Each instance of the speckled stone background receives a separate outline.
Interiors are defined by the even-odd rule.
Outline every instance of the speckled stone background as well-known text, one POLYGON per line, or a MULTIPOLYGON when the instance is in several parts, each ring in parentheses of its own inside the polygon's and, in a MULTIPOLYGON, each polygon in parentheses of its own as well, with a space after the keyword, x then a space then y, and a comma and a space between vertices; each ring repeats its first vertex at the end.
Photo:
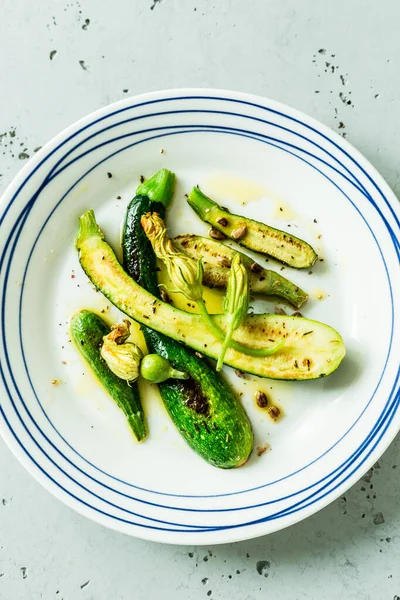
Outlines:
MULTIPOLYGON (((399 35, 400 3, 396 0, 114 0, 69 0, 0 0, 0 194, 27 159, 44 143, 69 124, 92 110, 131 94, 164 88, 202 86, 236 89, 265 95, 303 110, 348 138, 380 171, 396 193, 400 194, 400 39, 399 35)), ((227 598, 234 600, 337 600, 400 600, 400 442, 399 437, 370 472, 343 497, 306 521, 281 532, 252 541, 210 548, 164 546, 129 538, 105 529, 79 516, 53 498, 30 477, 0 441, 0 600, 155 600, 161 598, 180 600, 227 598)))

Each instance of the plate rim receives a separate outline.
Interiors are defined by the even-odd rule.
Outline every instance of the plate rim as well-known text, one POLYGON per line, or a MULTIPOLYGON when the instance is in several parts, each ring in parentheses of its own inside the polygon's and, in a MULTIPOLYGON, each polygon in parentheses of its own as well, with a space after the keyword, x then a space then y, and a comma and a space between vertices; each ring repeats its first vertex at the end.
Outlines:
MULTIPOLYGON (((16 440, 12 436, 2 416, 0 420, 0 432, 7 445, 28 472, 56 497, 75 511, 109 528, 144 539, 168 543, 189 545, 194 543, 207 545, 255 538, 278 530, 298 522, 317 512, 332 502, 357 481, 379 458, 397 435, 396 418, 392 421, 364 462, 346 480, 324 498, 318 500, 298 513, 294 513, 272 523, 278 526, 271 527, 271 522, 260 523, 255 526, 262 531, 255 531, 248 525, 240 530, 231 527, 229 531, 232 535, 217 539, 224 530, 207 532, 206 537, 200 538, 196 532, 185 534, 184 540, 175 539, 177 534, 166 531, 157 532, 147 535, 149 531, 132 525, 127 526, 135 531, 124 531, 122 526, 115 526, 106 518, 107 522, 90 508, 86 509, 79 503, 71 499, 62 492, 57 484, 49 482, 48 476, 40 473, 16 440), (245 535, 234 535, 239 532, 245 535)), ((209 96, 229 100, 235 99, 279 110, 285 114, 298 118, 333 140, 352 157, 354 157, 379 186, 387 197, 391 208, 396 213, 398 209, 396 196, 384 179, 371 163, 351 144, 330 128, 312 117, 290 106, 262 96, 223 89, 205 88, 178 88, 144 93, 128 97, 105 106, 84 116, 68 126, 46 143, 21 169, 6 188, 0 199, 0 218, 3 212, 5 200, 16 192, 21 182, 59 143, 82 126, 89 125, 96 119, 109 115, 115 110, 131 107, 133 103, 164 99, 173 101, 176 96, 209 96)))

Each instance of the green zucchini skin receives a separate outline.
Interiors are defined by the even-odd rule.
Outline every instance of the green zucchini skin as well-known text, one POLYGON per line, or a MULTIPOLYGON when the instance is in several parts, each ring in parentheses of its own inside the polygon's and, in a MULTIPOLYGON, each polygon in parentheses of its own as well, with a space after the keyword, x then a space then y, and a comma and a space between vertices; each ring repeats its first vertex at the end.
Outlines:
POLYGON ((142 407, 137 383, 130 384, 113 374, 101 356, 100 351, 104 336, 110 332, 108 325, 96 314, 87 310, 81 310, 71 318, 71 332, 72 338, 79 352, 84 358, 98 379, 123 412, 138 442, 142 441, 146 436, 146 429, 144 413, 142 407))
POLYGON ((193 188, 187 200, 192 209, 196 212, 201 219, 239 244, 253 251, 270 256, 287 265, 299 269, 312 267, 318 258, 316 253, 312 246, 303 240, 283 231, 246 217, 231 213, 223 209, 215 202, 202 193, 198 188, 193 188), (235 232, 239 232, 240 228, 244 230, 240 237, 235 237, 235 232))
POLYGON ((157 271, 156 258, 150 242, 147 237, 141 224, 141 216, 149 212, 157 212, 163 219, 165 215, 165 206, 161 203, 150 200, 147 196, 141 195, 136 195, 128 206, 123 227, 122 243, 123 255, 123 265, 127 273, 138 283, 149 292, 158 298, 160 297, 157 276, 157 271))
MULTIPOLYGON (((149 351, 167 358, 175 369, 182 370, 191 375, 188 380, 171 379, 159 384, 160 393, 167 412, 185 440, 194 451, 212 465, 222 468, 238 467, 246 462, 253 448, 253 436, 249 420, 241 404, 228 386, 205 361, 177 342, 143 325, 142 330, 149 351)), ((138 195, 130 203, 127 210, 123 234, 123 253, 125 269, 140 285, 158 297, 159 291, 157 279, 156 260, 152 247, 144 232, 140 221, 142 216, 148 212, 157 212, 164 218, 165 210, 164 205, 152 201, 146 196, 138 195)))

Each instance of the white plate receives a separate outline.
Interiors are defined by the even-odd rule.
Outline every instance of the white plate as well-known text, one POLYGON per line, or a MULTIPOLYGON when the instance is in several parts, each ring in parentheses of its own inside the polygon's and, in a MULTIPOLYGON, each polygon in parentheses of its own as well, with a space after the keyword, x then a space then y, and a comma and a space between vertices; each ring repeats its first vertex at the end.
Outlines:
MULTIPOLYGON (((146 539, 183 544, 212 544, 255 537, 287 526, 317 511, 344 492, 379 458, 399 428, 399 384, 398 380, 399 336, 399 225, 397 200, 383 180, 365 159, 340 137, 303 114, 269 100, 232 92, 209 90, 174 90, 148 94, 111 105, 75 123, 44 147, 25 167, 4 194, 0 208, 0 305, 1 433, 20 461, 48 490, 77 511, 106 526, 146 539), (121 413, 103 392, 69 342, 67 322, 73 310, 83 307, 100 309, 109 305, 91 286, 79 266, 74 246, 78 215, 92 207, 109 241, 117 246, 123 213, 143 173, 147 177, 163 166, 176 171, 178 183, 168 222, 172 233, 192 231, 206 234, 207 228, 186 205, 184 194, 195 184, 233 210, 291 230, 313 244, 325 261, 316 264, 312 274, 291 269, 282 272, 312 294, 303 315, 329 323, 342 333, 349 352, 338 371, 324 380, 299 383, 237 378, 228 368, 226 373, 242 397, 255 430, 256 445, 268 442, 272 449, 258 458, 255 451, 246 467, 225 472, 207 465, 184 444, 168 417, 154 389, 146 388, 144 403, 149 419, 150 436, 144 445, 136 445, 121 413), (254 406, 253 393, 262 388, 284 409, 285 417, 275 425, 254 406), (61 385, 51 385, 53 379, 63 380, 61 385)), ((259 300, 255 308, 268 313, 274 306, 259 300)), ((119 313, 112 307, 107 314, 116 319, 119 313)))

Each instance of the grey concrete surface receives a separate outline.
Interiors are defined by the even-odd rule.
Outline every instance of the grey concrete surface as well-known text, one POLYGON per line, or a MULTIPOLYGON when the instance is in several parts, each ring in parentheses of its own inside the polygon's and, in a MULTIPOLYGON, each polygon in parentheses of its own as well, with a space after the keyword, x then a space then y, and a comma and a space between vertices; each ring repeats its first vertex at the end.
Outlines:
MULTIPOLYGON (((396 193, 400 194, 400 89, 398 71, 400 63, 400 3, 395 0, 213 0, 80 0, 40 0, 0 0, 0 193, 35 150, 74 120, 101 106, 129 95, 157 89, 196 86, 235 89, 265 95, 299 108, 346 136, 380 171, 396 193)), ((137 600, 148 599, 195 600, 211 598, 293 600, 395 600, 400 598, 400 438, 396 439, 373 470, 343 497, 309 519, 283 531, 252 541, 210 548, 190 548, 156 545, 108 531, 76 514, 54 499, 25 472, 0 441, 0 600, 137 600), (261 572, 259 561, 266 561, 261 572)))

